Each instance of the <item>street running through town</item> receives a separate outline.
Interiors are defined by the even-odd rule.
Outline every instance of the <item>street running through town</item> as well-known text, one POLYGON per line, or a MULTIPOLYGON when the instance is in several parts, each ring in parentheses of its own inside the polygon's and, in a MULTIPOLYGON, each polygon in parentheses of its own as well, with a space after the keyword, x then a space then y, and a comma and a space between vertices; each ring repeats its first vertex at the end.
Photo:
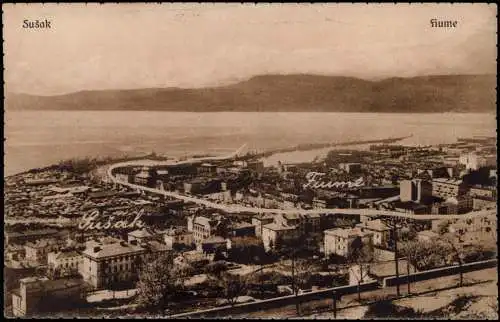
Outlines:
POLYGON ((272 209, 231 204, 222 204, 203 199, 198 197, 185 195, 175 192, 148 187, 126 182, 115 177, 112 173, 117 169, 127 167, 144 167, 148 166, 153 167, 178 165, 191 164, 197 162, 204 161, 226 160, 236 157, 243 147, 243 146, 231 155, 219 157, 209 157, 201 159, 191 159, 180 161, 168 161, 138 160, 121 162, 113 164, 107 169, 107 175, 112 183, 124 186, 136 190, 156 194, 202 205, 206 207, 215 209, 230 213, 276 214, 320 214, 333 213, 345 215, 375 217, 382 216, 402 218, 417 220, 429 220, 458 219, 469 218, 481 216, 496 215, 496 209, 490 209, 454 215, 418 214, 410 214, 387 210, 381 210, 368 208, 364 209, 343 208, 325 209, 272 209))

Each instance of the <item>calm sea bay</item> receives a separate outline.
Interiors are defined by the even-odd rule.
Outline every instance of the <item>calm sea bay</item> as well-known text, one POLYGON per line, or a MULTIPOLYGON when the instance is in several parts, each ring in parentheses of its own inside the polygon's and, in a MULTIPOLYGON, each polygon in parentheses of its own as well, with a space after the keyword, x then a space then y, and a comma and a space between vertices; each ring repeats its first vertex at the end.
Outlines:
MULTIPOLYGON (((430 114, 325 113, 238 113, 230 112, 206 113, 120 111, 6 111, 5 116, 5 161, 4 172, 6 176, 37 167, 46 166, 68 158, 83 157, 137 155, 153 152, 173 157, 187 156, 197 154, 223 154, 233 151, 243 144, 247 143, 247 149, 260 151, 275 148, 291 147, 297 144, 339 142, 358 140, 370 140, 412 135, 399 143, 411 145, 424 145, 455 142, 457 138, 478 135, 496 136, 495 114, 464 114, 454 113, 430 114)), ((266 163, 272 163, 281 157, 284 162, 313 160, 315 153, 310 152, 272 156, 266 163)))

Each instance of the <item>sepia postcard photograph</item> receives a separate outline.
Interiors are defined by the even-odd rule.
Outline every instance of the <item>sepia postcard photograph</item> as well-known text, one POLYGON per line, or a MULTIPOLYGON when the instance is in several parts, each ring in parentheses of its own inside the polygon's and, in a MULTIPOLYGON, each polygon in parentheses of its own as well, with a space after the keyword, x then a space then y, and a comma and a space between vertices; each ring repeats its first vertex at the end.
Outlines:
POLYGON ((497 8, 496 4, 238 3, 14 3, 2 4, 4 85, 4 318, 114 318, 223 319, 449 319, 498 320, 497 219, 497 8))

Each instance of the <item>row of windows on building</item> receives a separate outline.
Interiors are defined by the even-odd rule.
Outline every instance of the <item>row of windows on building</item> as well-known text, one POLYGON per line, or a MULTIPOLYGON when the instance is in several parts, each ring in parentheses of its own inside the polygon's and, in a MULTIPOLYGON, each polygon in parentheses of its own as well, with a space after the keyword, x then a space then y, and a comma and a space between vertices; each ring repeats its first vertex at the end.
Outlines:
POLYGON ((112 258, 104 261, 103 263, 108 264, 119 263, 124 262, 128 262, 128 261, 136 259, 139 256, 137 255, 127 255, 127 256, 112 258))
POLYGON ((208 229, 204 227, 206 226, 202 226, 198 224, 195 224, 193 228, 195 232, 196 231, 201 231, 203 232, 207 230, 208 229))
POLYGON ((120 264, 116 266, 112 267, 104 267, 104 272, 109 273, 115 273, 119 272, 124 271, 134 270, 135 268, 134 264, 124 263, 126 264, 120 264))
POLYGON ((117 275, 107 278, 102 278, 102 283, 106 285, 109 284, 113 282, 117 282, 120 280, 127 280, 132 277, 132 274, 126 273, 124 273, 123 276, 115 276, 117 275))

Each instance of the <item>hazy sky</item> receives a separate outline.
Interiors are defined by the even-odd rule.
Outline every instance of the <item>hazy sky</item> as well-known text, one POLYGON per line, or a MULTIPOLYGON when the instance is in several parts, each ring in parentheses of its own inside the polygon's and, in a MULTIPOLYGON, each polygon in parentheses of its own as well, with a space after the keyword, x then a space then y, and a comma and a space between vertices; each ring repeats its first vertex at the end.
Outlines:
POLYGON ((293 4, 246 4, 86 4, 39 4, 3 4, 5 85, 7 91, 49 95, 81 90, 180 86, 185 87, 212 86, 234 82, 264 73, 309 73, 354 76, 368 79, 395 76, 411 76, 427 74, 496 73, 496 6, 483 4, 400 4, 396 5, 332 4, 301 5, 293 4), (22 28, 24 19, 50 20, 52 29, 32 30, 22 28), (431 18, 459 21, 456 29, 430 28, 431 18))

